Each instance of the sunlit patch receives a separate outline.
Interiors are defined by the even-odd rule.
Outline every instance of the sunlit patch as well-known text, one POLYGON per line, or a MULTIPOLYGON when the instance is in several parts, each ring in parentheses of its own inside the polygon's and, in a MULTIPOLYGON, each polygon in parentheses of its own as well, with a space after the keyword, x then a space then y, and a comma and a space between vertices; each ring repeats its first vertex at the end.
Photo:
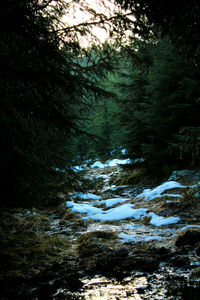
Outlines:
POLYGON ((99 299, 103 300, 122 299, 130 299, 139 300, 144 298, 140 296, 140 295, 138 291, 146 288, 148 283, 146 277, 144 276, 139 277, 135 278, 136 279, 130 277, 123 280, 125 281, 121 282, 117 282, 116 280, 110 280, 104 277, 100 277, 96 276, 95 278, 89 279, 83 279, 84 286, 82 291, 79 295, 85 298, 83 299, 99 299))

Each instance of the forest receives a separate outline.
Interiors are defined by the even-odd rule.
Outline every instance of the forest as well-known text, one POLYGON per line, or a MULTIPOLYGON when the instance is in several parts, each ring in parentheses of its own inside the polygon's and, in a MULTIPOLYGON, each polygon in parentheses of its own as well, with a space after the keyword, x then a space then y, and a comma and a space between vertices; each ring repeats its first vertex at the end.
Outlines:
MULTIPOLYGON (((91 209, 106 209, 111 206, 105 201, 114 199, 114 209, 119 208, 118 204, 124 202, 132 213, 131 218, 135 218, 131 207, 136 205, 142 225, 158 226, 170 225, 184 219, 183 226, 190 226, 189 215, 194 217, 192 224, 197 227, 191 233, 186 232, 188 244, 183 243, 179 234, 175 243, 176 247, 194 247, 186 251, 196 251, 199 263, 200 247, 199 215, 200 201, 200 92, 200 3, 196 0, 187 1, 131 0, 100 1, 40 0, 8 0, 0 2, 0 90, 1 95, 0 164, 1 209, 0 238, 2 243, 0 257, 3 267, 0 280, 5 285, 1 292, 3 299, 25 299, 98 299, 73 294, 81 285, 80 277, 97 274, 122 279, 125 271, 131 273, 137 266, 136 262, 132 269, 118 261, 120 255, 128 257, 127 251, 137 256, 141 248, 120 248, 116 237, 109 227, 103 231, 96 229, 92 240, 91 232, 77 236, 76 254, 71 254, 70 239, 63 239, 60 228, 64 226, 76 234, 85 226, 92 226, 89 215, 91 209), (153 199, 146 189, 154 190, 157 185, 155 206, 146 206, 145 198, 153 199), (110 254, 104 271, 100 266, 99 257, 105 253, 110 254), (47 283, 51 281, 54 268, 57 276, 46 296, 44 291, 47 283), (103 196, 106 188, 120 188, 125 191, 103 196), (50 223, 55 229, 47 238, 44 233, 50 223), (165 192, 164 204, 171 206, 164 209, 159 200, 165 192), (110 263, 121 267, 116 270, 108 271, 110 263), (65 294, 55 294, 64 283, 65 294), (56 220, 60 223, 58 237, 55 232, 56 220), (176 197, 183 198, 172 206, 171 201, 176 197), (45 283, 33 292, 41 278, 45 283), (16 292, 18 283, 26 288, 16 292), (100 200, 93 208, 91 200, 100 200), (89 214, 83 218, 78 214, 85 212, 89 214), (166 194, 167 189, 172 189, 175 193, 166 194), (162 219, 158 225, 157 212, 162 219), (168 188, 162 187, 166 182, 170 183, 168 188), (63 268, 61 261, 65 262, 67 270, 63 268), (99 256, 94 259, 92 250, 99 256), (104 252, 98 243, 105 246, 104 252), (89 261, 89 256, 93 257, 93 262, 89 261), (101 32, 105 37, 101 40, 101 32), (21 250, 28 245, 26 251, 21 250), (48 279, 44 279, 46 271, 48 279), (48 256, 47 262, 43 255, 48 256)), ((144 266, 143 272, 151 272, 151 266, 158 263, 158 256, 173 261, 177 261, 177 256, 185 262, 187 256, 180 248, 169 257, 156 246, 154 250, 143 250, 147 261, 155 250, 157 261, 144 266)), ((91 220, 113 222, 120 219, 108 219, 105 211, 92 214, 91 220)), ((198 299, 200 286, 195 282, 192 295, 185 284, 183 289, 191 299, 198 299)), ((175 296, 174 292, 162 299, 184 299, 184 292, 175 296)), ((130 299, 122 296, 107 299, 130 299)), ((126 233, 120 228, 121 235, 126 233)), ((127 222, 128 216, 123 218, 127 222)))
MULTIPOLYGON (((168 5, 155 3, 150 4, 145 1, 125 1, 120 4, 131 12, 135 18, 135 22, 122 15, 117 15, 113 22, 112 29, 117 37, 115 42, 107 40, 105 44, 89 46, 85 49, 81 48, 79 35, 85 35, 90 29, 88 24, 79 27, 59 28, 62 15, 67 13, 70 4, 66 1, 14 1, 10 0, 1 5, 1 99, 1 177, 2 205, 25 205, 41 203, 55 197, 59 190, 67 189, 73 182, 73 173, 70 168, 76 158, 87 159, 108 156, 111 151, 119 151, 120 147, 127 149, 128 155, 131 159, 144 158, 146 166, 154 172, 198 166, 199 162, 199 99, 200 92, 199 79, 199 5, 196 0, 193 5, 182 2, 175 5, 170 1, 168 5), (127 27, 132 31, 129 41, 124 41, 120 38, 127 27), (63 185, 63 174, 56 172, 56 168, 61 169, 66 168, 69 174, 63 185), (147 14, 146 21, 141 21, 147 14)), ((95 12, 98 24, 98 12, 95 12)))

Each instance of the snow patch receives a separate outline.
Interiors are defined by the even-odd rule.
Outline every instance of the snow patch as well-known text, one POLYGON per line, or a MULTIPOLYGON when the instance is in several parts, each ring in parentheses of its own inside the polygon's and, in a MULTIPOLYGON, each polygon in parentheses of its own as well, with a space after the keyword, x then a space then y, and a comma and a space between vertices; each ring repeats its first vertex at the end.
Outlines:
POLYGON ((181 228, 180 230, 183 231, 189 228, 200 228, 200 225, 188 225, 186 226, 181 228))
POLYGON ((108 208, 111 207, 120 203, 123 203, 125 201, 130 200, 130 198, 109 198, 111 199, 103 200, 93 203, 96 204, 106 204, 104 205, 108 208))
POLYGON ((132 218, 139 219, 143 216, 145 215, 148 210, 148 209, 141 208, 139 209, 132 209, 133 205, 129 203, 128 203, 115 208, 113 208, 103 212, 104 213, 97 214, 93 216, 91 216, 91 219, 103 221, 112 221, 125 219, 132 218))
POLYGON ((37 213, 33 211, 31 212, 32 211, 27 211, 23 213, 21 213, 20 211, 19 216, 24 217, 30 215, 37 215, 37 213))
POLYGON ((184 186, 179 183, 175 181, 170 181, 162 184, 151 190, 152 189, 146 189, 140 194, 135 198, 145 197, 143 198, 147 201, 157 198, 165 196, 174 197, 180 197, 182 195, 167 194, 163 194, 165 195, 161 194, 167 190, 178 188, 185 188, 185 186, 184 186))
POLYGON ((150 224, 154 225, 155 226, 159 226, 157 227, 161 226, 174 224, 179 222, 180 220, 180 218, 178 217, 169 217, 165 218, 161 216, 159 216, 152 212, 151 212, 147 214, 147 217, 151 216, 150 224))
POLYGON ((70 168, 75 172, 79 172, 84 170, 83 166, 79 165, 81 166, 74 166, 70 168))
POLYGON ((132 162, 131 159, 111 159, 113 160, 108 160, 106 163, 107 166, 112 167, 120 165, 129 164, 132 162))
POLYGON ((124 148, 125 149, 121 149, 121 153, 122 155, 126 155, 127 154, 127 150, 124 148))
POLYGON ((98 168, 113 167, 120 165, 129 164, 132 162, 131 159, 111 159, 113 160, 109 160, 104 163, 104 164, 99 161, 97 161, 90 166, 90 168, 98 168))
POLYGON ((79 192, 75 193, 74 194, 72 197, 74 199, 79 198, 84 199, 88 199, 97 200, 101 199, 101 196, 96 195, 91 193, 77 193, 79 192))
POLYGON ((107 166, 99 161, 97 161, 91 165, 90 168, 104 168, 107 166))
POLYGON ((136 235, 120 234, 118 235, 119 237, 122 241, 123 242, 130 242, 134 243, 141 242, 147 242, 155 240, 160 240, 164 238, 160 236, 152 236, 144 235, 140 236, 136 235))
POLYGON ((67 201, 66 203, 66 207, 72 208, 72 212, 85 213, 89 216, 90 216, 101 213, 102 211, 101 209, 94 207, 88 204, 81 204, 75 203, 71 201, 67 201))

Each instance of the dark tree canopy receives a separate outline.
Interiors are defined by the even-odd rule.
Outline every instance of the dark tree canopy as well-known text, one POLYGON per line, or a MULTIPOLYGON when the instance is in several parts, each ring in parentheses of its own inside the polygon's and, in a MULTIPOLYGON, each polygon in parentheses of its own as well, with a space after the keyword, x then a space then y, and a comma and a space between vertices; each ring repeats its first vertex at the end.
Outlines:
MULTIPOLYGON (((105 15, 92 9, 82 0, 73 1, 55 0, 8 0, 0 2, 0 90, 1 96, 0 165, 1 169, 0 180, 3 205, 25 204, 43 202, 62 191, 66 191, 75 180, 71 166, 79 151, 87 153, 90 145, 80 134, 86 132, 90 135, 96 134, 100 137, 95 149, 96 153, 109 153, 112 148, 120 145, 124 133, 124 143, 129 149, 129 154, 149 157, 157 152, 167 161, 172 161, 169 152, 164 151, 171 147, 172 151, 191 157, 192 150, 188 145, 192 143, 199 149, 198 137, 199 127, 198 115, 199 109, 199 75, 200 23, 199 19, 200 5, 197 0, 187 1, 117 0, 128 12, 123 14, 119 11, 114 15, 105 15), (118 42, 125 44, 125 29, 131 29, 140 36, 139 41, 133 37, 133 45, 127 46, 132 57, 131 68, 127 68, 126 63, 130 61, 125 57, 122 68, 129 72, 121 77, 122 96, 116 91, 116 97, 121 103, 114 102, 115 87, 108 77, 104 82, 107 72, 118 66, 114 53, 119 53, 119 43, 115 46, 113 40, 118 33, 118 42), (87 49, 83 49, 80 38, 89 34, 94 26, 111 28, 112 48, 108 43, 101 46, 93 45, 87 49), (62 17, 68 13, 70 5, 80 4, 81 9, 89 12, 91 16, 89 21, 74 25, 64 24, 62 17), (166 45, 159 41, 161 36, 168 36, 170 40, 166 45), (100 100, 99 104, 89 113, 96 98, 100 100), (121 111, 122 130, 116 117, 121 111), (173 128, 173 140, 167 133, 173 128), (170 115, 173 126, 167 121, 170 115), (157 128, 156 122, 160 122, 160 129, 157 128), (88 123, 90 116, 95 118, 88 123), (60 171, 65 169, 65 173, 60 171)), ((199 150, 192 155, 197 162, 199 150)))
POLYGON ((98 62, 93 63, 87 52, 82 50, 75 37, 73 28, 60 28, 59 25, 63 25, 60 21, 62 14, 66 13, 67 5, 65 1, 27 0, 9 0, 1 2, 0 7, 0 66, 1 114, 0 118, 1 124, 0 138, 1 142, 0 155, 1 169, 0 182, 3 195, 2 200, 3 204, 27 203, 45 199, 55 193, 71 179, 70 170, 68 175, 56 171, 70 166, 75 155, 72 150, 74 136, 85 130, 80 125, 80 121, 85 111, 89 109, 95 95, 99 94, 101 90, 97 85, 98 78, 102 73, 103 66, 110 67, 104 54, 103 60, 100 56, 98 62), (85 55, 85 63, 83 64, 83 55, 85 55))
POLYGON ((199 115, 200 111, 199 98, 200 93, 199 84, 200 80, 198 70, 194 65, 178 52, 172 43, 166 38, 160 41, 156 40, 146 43, 140 40, 134 42, 132 46, 132 54, 129 49, 129 56, 122 60, 120 87, 121 91, 118 102, 121 107, 120 113, 121 125, 124 129, 123 141, 122 142, 127 149, 130 156, 134 159, 140 157, 144 158, 148 167, 156 173, 163 171, 163 167, 167 167, 177 168, 198 166, 200 162, 197 153, 200 153, 198 136, 199 132, 199 115))
POLYGON ((160 31, 162 35, 169 35, 174 43, 180 48, 185 51, 190 55, 196 57, 200 52, 200 4, 198 0, 193 0, 189 1, 185 0, 179 0, 175 1, 171 0, 162 0, 164 1, 156 0, 117 0, 125 9, 129 9, 132 13, 135 18, 135 27, 134 32, 139 33, 141 36, 146 37, 153 32, 159 33, 160 31))

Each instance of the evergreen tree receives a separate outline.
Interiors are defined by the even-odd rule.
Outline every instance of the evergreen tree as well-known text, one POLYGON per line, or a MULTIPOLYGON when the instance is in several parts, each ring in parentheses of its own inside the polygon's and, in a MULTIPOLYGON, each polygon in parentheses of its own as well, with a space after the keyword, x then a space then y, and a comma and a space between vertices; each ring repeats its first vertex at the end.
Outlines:
POLYGON ((145 123, 145 108, 147 104, 146 101, 146 93, 147 77, 149 70, 149 68, 152 63, 152 61, 154 45, 145 43, 139 40, 135 40, 133 46, 128 50, 128 54, 126 56, 122 56, 121 62, 120 79, 116 86, 120 86, 121 91, 119 94, 117 101, 120 108, 120 115, 121 125, 123 132, 121 143, 127 150, 130 157, 135 158, 142 157, 143 155, 141 145, 148 140, 146 124, 145 123))
POLYGON ((60 20, 68 5, 65 1, 9 0, 0 3, 0 34, 1 38, 0 65, 1 114, 0 119, 2 125, 0 134, 1 144, 0 154, 1 168, 0 180, 3 205, 18 205, 23 204, 27 205, 43 201, 42 203, 65 188, 73 179, 73 175, 70 170, 70 166, 74 157, 72 149, 74 136, 84 130, 80 122, 81 116, 88 109, 95 95, 99 94, 101 90, 97 85, 97 73, 100 77, 103 64, 108 65, 106 60, 93 64, 89 56, 86 60, 91 62, 83 65, 81 57, 87 55, 86 50, 82 53, 80 45, 74 40, 76 28, 60 28, 60 20), (66 173, 58 171, 64 168, 69 171, 66 173))
MULTIPOLYGON (((132 58, 133 65, 123 74, 121 88, 121 96, 123 99, 121 121, 127 131, 124 142, 132 158, 144 157, 149 168, 158 172, 164 165, 186 165, 186 157, 183 156, 183 145, 181 139, 183 140, 183 127, 199 127, 199 104, 197 100, 199 76, 196 72, 196 68, 190 64, 187 60, 178 53, 167 39, 160 41, 145 43, 139 40, 139 49, 136 43, 132 58), (182 136, 178 135, 181 129, 182 136), (182 155, 179 154, 182 148, 182 155)), ((191 164, 192 149, 187 147, 187 165, 191 164)), ((198 159, 196 154, 196 163, 198 163, 198 159)))
POLYGON ((198 0, 193 0, 189 1, 185 0, 179 0, 175 1, 171 0, 166 1, 154 0, 116 0, 116 2, 120 3, 124 9, 128 9, 134 17, 134 25, 132 28, 134 34, 138 34, 144 38, 149 38, 155 33, 157 37, 161 33, 162 37, 169 36, 170 39, 180 52, 187 54, 188 59, 192 58, 192 61, 199 65, 200 45, 200 4, 198 0))

